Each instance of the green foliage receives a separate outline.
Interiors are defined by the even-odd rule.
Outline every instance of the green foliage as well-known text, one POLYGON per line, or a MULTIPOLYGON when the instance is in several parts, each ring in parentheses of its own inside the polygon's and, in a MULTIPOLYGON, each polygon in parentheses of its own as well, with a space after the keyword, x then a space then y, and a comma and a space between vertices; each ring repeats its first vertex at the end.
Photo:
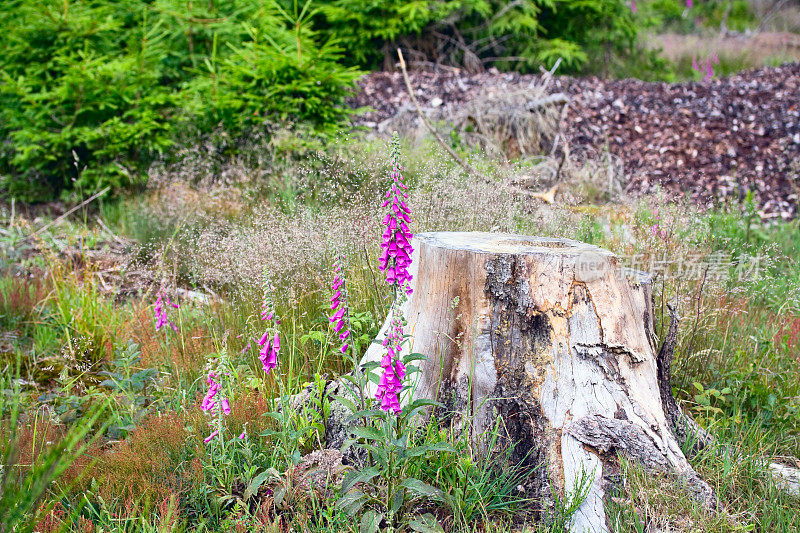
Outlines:
POLYGON ((529 69, 542 64, 550 66, 560 57, 566 70, 576 71, 586 67, 591 58, 613 53, 629 54, 633 49, 638 32, 637 22, 626 2, 619 0, 526 0, 510 3, 497 0, 449 0, 441 1, 419 0, 405 2, 345 0, 333 0, 321 6, 324 31, 353 53, 348 56, 349 63, 368 68, 394 64, 397 45, 410 48, 423 55, 429 60, 474 68, 494 64, 500 67, 529 69))
POLYGON ((0 149, 0 184, 7 194, 28 201, 47 199, 64 190, 93 191, 108 185, 116 189, 141 182, 144 169, 156 155, 164 154, 187 129, 194 135, 207 133, 220 124, 233 137, 265 130, 268 124, 307 122, 328 132, 344 121, 349 113, 342 104, 359 72, 339 65, 341 50, 331 43, 321 43, 309 25, 310 5, 285 11, 277 0, 185 3, 176 0, 101 2, 14 0, 0 4, 0 46, 5 51, 0 60, 0 135, 6 140, 0 149))
POLYGON ((111 369, 101 371, 97 374, 107 377, 98 385, 109 388, 117 393, 113 397, 113 409, 116 421, 109 429, 109 435, 113 438, 117 438, 136 428, 136 423, 144 417, 149 411, 148 407, 152 402, 151 391, 154 387, 158 374, 158 370, 154 368, 135 369, 141 362, 141 351, 135 343, 129 341, 124 347, 118 347, 115 352, 115 357, 110 365, 111 369))
POLYGON ((628 481, 613 488, 606 510, 612 531, 642 533, 651 529, 650 524, 657 523, 667 530, 680 529, 714 533, 750 531, 796 531, 800 525, 800 517, 796 511, 800 500, 772 475, 769 467, 770 459, 779 453, 775 448, 775 435, 756 425, 744 424, 723 418, 714 427, 715 442, 694 455, 690 442, 683 450, 700 475, 713 487, 720 502, 719 510, 711 510, 702 506, 685 488, 685 483, 671 475, 655 474, 635 462, 620 458, 621 474, 628 481), (739 516, 747 518, 733 522, 730 516, 739 516))
MULTIPOLYGON (((444 441, 419 444, 414 441, 413 435, 419 420, 419 413, 429 407, 442 405, 430 400, 415 400, 404 407, 397 416, 380 410, 372 409, 354 412, 353 419, 363 419, 363 424, 352 429, 352 439, 345 444, 345 449, 355 445, 370 456, 370 466, 349 472, 341 484, 342 495, 335 506, 352 516, 362 515, 362 531, 376 532, 379 525, 384 519, 391 527, 409 523, 411 504, 416 501, 444 502, 445 494, 442 490, 410 475, 410 470, 431 452, 438 454, 455 453, 455 447, 444 441)), ((435 529, 435 519, 430 526, 435 529)))
POLYGON ((114 511, 113 507, 94 491, 96 483, 93 483, 93 487, 83 496, 84 514, 89 516, 87 522, 101 531, 114 531, 118 533, 180 533, 186 530, 185 525, 179 518, 179 503, 175 497, 163 502, 154 503, 146 500, 138 500, 129 505, 124 515, 114 511))
POLYGON ((43 199, 65 187, 96 189, 109 185, 117 188, 130 182, 147 158, 169 146, 170 110, 174 105, 174 92, 161 84, 160 60, 165 50, 157 28, 150 24, 144 4, 138 1, 106 2, 33 2, 18 0, 1 4, 0 22, 5 30, 0 38, 5 53, 0 60, 0 104, 0 135, 7 139, 0 157, 0 168, 6 176, 4 182, 10 194, 28 200, 43 199))
POLYGON ((487 447, 492 453, 482 453, 474 447, 467 432, 457 432, 441 428, 433 416, 416 437, 420 445, 442 443, 451 445, 457 453, 428 453, 410 469, 410 475, 441 489, 440 501, 454 517, 454 522, 464 528, 478 521, 487 521, 503 516, 510 518, 518 517, 525 512, 525 506, 532 502, 517 490, 521 483, 532 474, 530 469, 512 462, 511 457, 512 448, 503 450, 498 446, 499 426, 486 437, 487 447))
POLYGON ((742 32, 756 27, 759 23, 753 10, 753 4, 745 0, 712 0, 694 1, 691 8, 687 7, 685 0, 649 0, 638 3, 639 10, 643 17, 649 21, 650 26, 662 28, 666 30, 681 33, 690 33, 705 28, 718 29, 724 26, 728 29, 742 32))

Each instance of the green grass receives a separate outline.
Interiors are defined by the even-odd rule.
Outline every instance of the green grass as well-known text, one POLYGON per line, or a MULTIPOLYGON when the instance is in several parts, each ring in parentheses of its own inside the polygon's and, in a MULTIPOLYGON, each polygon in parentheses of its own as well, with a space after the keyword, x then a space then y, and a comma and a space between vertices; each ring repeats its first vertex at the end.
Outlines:
MULTIPOLYGON (((105 438, 116 442, 105 449, 91 448, 65 476, 65 488, 82 471, 85 477, 65 493, 51 492, 62 510, 81 507, 80 518, 55 517, 77 533, 90 526, 125 531, 238 531, 281 516, 283 526, 308 531, 358 531, 358 523, 332 507, 338 496, 286 492, 286 501, 263 500, 268 508, 235 503, 234 482, 246 483, 272 467, 284 478, 300 455, 314 449, 323 430, 312 414, 286 414, 281 425, 263 413, 275 411, 274 398, 348 371, 353 363, 340 355, 327 316, 334 253, 344 251, 358 355, 365 351, 388 310, 387 289, 377 281, 378 212, 374 197, 381 188, 382 148, 357 142, 343 146, 335 163, 323 156, 303 172, 277 170, 280 187, 210 194, 179 186, 100 206, 98 214, 118 237, 132 242, 118 283, 127 284, 129 273, 146 270, 151 277, 125 297, 115 297, 120 287, 102 281, 92 254, 109 246, 111 237, 95 226, 93 215, 61 223, 30 242, 24 256, 19 253, 21 238, 32 230, 22 221, 0 238, 0 254, 8 270, 0 278, 0 333, 14 332, 2 355, 9 361, 21 357, 23 375, 43 388, 21 391, 26 407, 46 405, 56 425, 80 419, 98 403, 107 403, 105 438), (213 457, 202 443, 209 419, 197 407, 206 389, 204 366, 224 349, 229 354, 236 386, 228 445, 213 457), (279 371, 264 377, 254 349, 242 352, 249 339, 260 334, 262 268, 270 266, 282 342, 279 371), (153 331, 152 305, 161 280, 207 294, 206 304, 183 296, 180 310, 168 309, 177 330, 153 331), (246 442, 234 438, 247 427, 246 442)), ((702 510, 668 479, 646 475, 635 465, 623 463, 630 480, 620 491, 611 514, 617 531, 632 531, 654 519, 711 531, 733 531, 752 523, 762 532, 797 527, 793 504, 764 474, 763 457, 800 454, 800 317, 798 301, 800 236, 796 222, 762 223, 749 203, 703 213, 653 197, 635 203, 552 207, 538 211, 489 185, 474 184, 424 145, 414 148, 406 170, 417 210, 415 231, 449 229, 506 231, 570 237, 603 246, 619 254, 626 265, 644 268, 667 259, 655 272, 657 332, 663 332, 665 302, 675 300, 683 319, 673 369, 675 393, 684 406, 720 440, 718 446, 691 460, 717 491, 731 516, 702 510), (715 251, 731 261, 718 280, 682 274, 678 259, 706 263, 715 251), (758 255, 760 268, 739 280, 736 260, 758 255)), ((409 474, 442 491, 437 504, 417 510, 435 515, 450 531, 507 529, 532 513, 531 504, 517 497, 518 473, 512 465, 500 470, 472 447, 464 436, 430 423, 418 444, 448 443, 457 453, 427 455, 409 474)), ((483 161, 493 179, 505 180, 508 169, 483 161)), ((575 502, 564 501, 555 516, 566 522, 575 502)))
POLYGON ((629 481, 626 485, 617 489, 608 510, 614 531, 639 533, 654 527, 693 531, 722 532, 749 531, 796 531, 800 526, 800 516, 795 512, 800 502, 800 497, 789 495, 771 476, 768 469, 768 460, 776 453, 775 434, 758 425, 734 423, 730 420, 720 420, 712 426, 717 442, 692 458, 690 462, 715 491, 721 504, 720 510, 712 511, 704 508, 687 494, 678 479, 670 475, 654 475, 643 470, 639 464, 623 461, 622 470, 629 481))

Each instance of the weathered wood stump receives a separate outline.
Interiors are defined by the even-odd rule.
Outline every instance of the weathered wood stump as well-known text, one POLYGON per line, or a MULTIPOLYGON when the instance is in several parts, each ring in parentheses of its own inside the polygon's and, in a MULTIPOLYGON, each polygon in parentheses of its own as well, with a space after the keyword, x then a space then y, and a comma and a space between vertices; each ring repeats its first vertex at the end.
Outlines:
MULTIPOLYGON (((434 399, 445 404, 453 422, 462 425, 480 443, 495 426, 514 448, 514 459, 532 468, 528 488, 545 509, 554 501, 553 489, 562 495, 574 493, 583 476, 588 476, 588 494, 572 522, 571 531, 607 531, 604 506, 611 484, 619 481, 618 454, 625 454, 654 471, 675 472, 702 503, 714 507, 714 496, 708 485, 698 477, 682 453, 665 410, 661 389, 669 390, 669 383, 659 383, 658 354, 653 326, 652 283, 646 274, 624 269, 610 251, 575 241, 502 234, 442 232, 416 235, 412 270, 414 291, 402 307, 411 337, 404 351, 421 353, 429 359, 420 363, 421 373, 416 374, 415 397, 434 399)), ((378 361, 382 355, 382 347, 374 343, 363 361, 378 361)))

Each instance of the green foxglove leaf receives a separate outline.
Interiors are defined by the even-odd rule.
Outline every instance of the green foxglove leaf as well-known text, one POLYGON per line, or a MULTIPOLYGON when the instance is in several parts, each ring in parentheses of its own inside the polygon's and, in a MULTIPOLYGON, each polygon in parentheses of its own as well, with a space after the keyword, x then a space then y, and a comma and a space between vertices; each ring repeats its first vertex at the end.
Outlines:
POLYGON ((370 481, 380 473, 378 469, 373 466, 359 471, 355 470, 348 472, 343 481, 341 487, 342 493, 346 493, 358 483, 367 483, 370 481))
POLYGON ((428 513, 409 522, 409 527, 414 531, 418 533, 444 533, 444 530, 435 517, 429 513, 428 513))
POLYGON ((380 524, 383 519, 383 515, 373 510, 368 510, 361 518, 359 533, 377 533, 379 530, 380 524))
POLYGON ((420 480, 413 478, 407 478, 400 484, 415 495, 429 499, 442 500, 442 491, 420 480))
POLYGON ((352 490, 343 496, 336 502, 335 507, 340 510, 351 516, 355 515, 363 506, 369 498, 362 492, 357 490, 352 490))

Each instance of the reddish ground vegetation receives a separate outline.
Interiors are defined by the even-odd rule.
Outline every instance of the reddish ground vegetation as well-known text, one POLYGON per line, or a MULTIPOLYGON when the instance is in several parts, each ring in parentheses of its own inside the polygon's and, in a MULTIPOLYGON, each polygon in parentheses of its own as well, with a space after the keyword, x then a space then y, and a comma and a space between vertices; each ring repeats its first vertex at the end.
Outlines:
POLYGON ((67 482, 77 482, 72 489, 78 493, 86 489, 86 485, 93 477, 98 481, 97 492, 108 503, 124 507, 144 500, 163 503, 175 499, 176 503, 180 501, 180 497, 195 485, 202 481, 202 470, 198 456, 203 450, 198 442, 192 443, 185 429, 190 422, 177 412, 148 417, 122 442, 110 445, 96 444, 81 457, 65 476, 67 482))
POLYGON ((142 357, 141 363, 143 367, 157 367, 161 364, 166 363, 168 367, 174 369, 179 376, 190 376, 192 381, 201 373, 206 358, 214 349, 211 335, 204 329, 197 327, 187 331, 183 345, 171 330, 165 334, 173 336, 168 350, 163 349, 164 335, 154 333, 153 306, 148 302, 132 307, 132 320, 124 322, 119 338, 129 338, 139 345, 142 357))
POLYGON ((776 346, 784 345, 789 353, 800 363, 800 317, 794 317, 783 322, 779 330, 774 336, 773 341, 776 346))
POLYGON ((34 316, 36 307, 47 295, 51 289, 41 278, 34 277, 6 276, 7 290, 0 292, 0 314, 17 318, 26 321, 32 320, 34 316))

